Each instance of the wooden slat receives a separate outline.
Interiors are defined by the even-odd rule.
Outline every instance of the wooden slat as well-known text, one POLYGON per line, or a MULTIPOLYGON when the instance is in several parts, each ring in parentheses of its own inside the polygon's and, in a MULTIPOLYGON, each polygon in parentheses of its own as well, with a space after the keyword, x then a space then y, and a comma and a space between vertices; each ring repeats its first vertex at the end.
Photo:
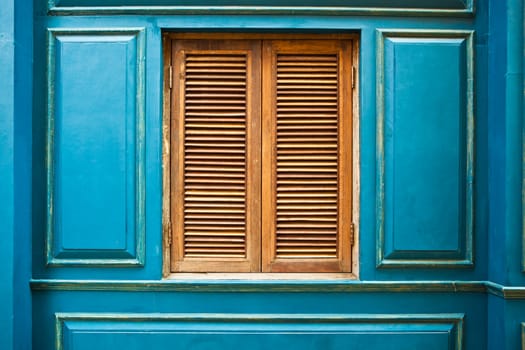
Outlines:
POLYGON ((179 272, 247 272, 259 270, 260 252, 260 187, 260 168, 247 164, 259 164, 260 135, 257 131, 260 127, 260 46, 256 41, 237 41, 233 43, 216 40, 182 40, 175 42, 173 50, 174 74, 174 105, 172 125, 174 145, 172 168, 174 183, 172 215, 175 224, 174 241, 172 248, 172 270, 179 272))
POLYGON ((349 221, 351 190, 350 192, 351 162, 346 155, 351 152, 348 141, 342 139, 347 135, 351 135, 351 105, 344 101, 351 98, 350 84, 343 74, 350 72, 351 47, 349 41, 264 41, 263 48, 263 258, 263 272, 350 272, 350 255, 349 226, 343 220, 349 221))

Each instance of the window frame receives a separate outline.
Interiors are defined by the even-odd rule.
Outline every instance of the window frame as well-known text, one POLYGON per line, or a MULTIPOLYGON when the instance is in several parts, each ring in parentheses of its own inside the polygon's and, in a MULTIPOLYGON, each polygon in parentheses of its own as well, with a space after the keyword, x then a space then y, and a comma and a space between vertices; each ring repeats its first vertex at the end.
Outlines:
POLYGON ((311 279, 357 279, 359 274, 359 177, 359 166, 360 160, 359 143, 359 60, 360 48, 359 35, 354 33, 307 34, 271 33, 168 33, 163 33, 163 78, 162 153, 162 247, 163 252, 162 273, 163 278, 195 278, 199 279, 204 277, 214 279, 311 279), (350 139, 352 163, 348 166, 352 169, 351 182, 351 204, 350 223, 352 227, 352 239, 350 262, 351 272, 315 272, 299 273, 277 272, 227 272, 223 273, 211 272, 198 273, 186 272, 173 272, 171 266, 172 239, 174 234, 173 228, 171 204, 172 160, 171 128, 172 118, 172 90, 175 86, 173 81, 172 54, 172 44, 174 40, 196 40, 222 40, 226 39, 237 40, 324 40, 351 40, 353 48, 351 57, 352 101, 351 111, 352 115, 352 141, 350 139))

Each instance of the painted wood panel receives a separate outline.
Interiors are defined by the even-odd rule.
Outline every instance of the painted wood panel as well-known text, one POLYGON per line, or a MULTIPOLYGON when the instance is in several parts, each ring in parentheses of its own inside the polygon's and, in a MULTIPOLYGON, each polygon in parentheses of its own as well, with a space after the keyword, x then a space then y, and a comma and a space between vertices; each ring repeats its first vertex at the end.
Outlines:
POLYGON ((108 30, 83 30, 51 29, 49 33, 48 52, 48 115, 47 148, 48 191, 47 198, 47 265, 142 265, 144 256, 144 87, 144 41, 142 29, 108 30))
POLYGON ((472 93, 473 87, 473 53, 471 32, 436 31, 405 32, 397 31, 379 31, 378 36, 378 53, 377 130, 378 144, 377 253, 377 262, 379 267, 408 266, 431 266, 452 267, 472 265, 473 213, 473 134, 474 130, 472 93))
POLYGON ((316 315, 204 314, 56 314, 56 315, 56 348, 60 350, 107 349, 118 347, 128 349, 141 349, 153 347, 167 348, 177 343, 177 349, 233 349, 238 348, 263 349, 273 348, 282 349, 290 347, 298 349, 330 349, 351 347, 372 349, 397 349, 401 346, 405 349, 463 349, 463 314, 404 315, 316 315))

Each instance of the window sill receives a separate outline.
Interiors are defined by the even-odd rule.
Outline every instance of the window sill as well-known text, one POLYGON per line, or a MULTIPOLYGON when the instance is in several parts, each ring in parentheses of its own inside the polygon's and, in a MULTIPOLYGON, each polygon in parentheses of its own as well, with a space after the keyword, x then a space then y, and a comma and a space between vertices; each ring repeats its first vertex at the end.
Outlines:
POLYGON ((418 292, 433 293, 437 292, 446 293, 488 293, 506 298, 525 298, 525 288, 507 287, 484 281, 364 281, 345 279, 340 275, 339 279, 329 280, 314 276, 307 280, 253 280, 253 276, 251 280, 211 280, 209 276, 214 274, 203 274, 199 279, 134 280, 75 280, 37 279, 31 280, 31 290, 36 291, 99 291, 132 292, 230 292, 269 293, 273 292, 328 293, 332 292, 343 293, 409 293, 418 292))
POLYGON ((313 281, 334 280, 357 280, 357 276, 351 273, 171 273, 164 279, 169 280, 233 280, 256 281, 276 280, 278 281, 289 280, 313 281))

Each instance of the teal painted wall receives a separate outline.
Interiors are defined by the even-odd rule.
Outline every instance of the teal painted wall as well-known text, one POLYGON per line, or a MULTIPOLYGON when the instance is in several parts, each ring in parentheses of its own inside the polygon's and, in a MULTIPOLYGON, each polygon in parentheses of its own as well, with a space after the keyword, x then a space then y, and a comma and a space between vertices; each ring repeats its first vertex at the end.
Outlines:
MULTIPOLYGON (((488 70, 490 99, 488 104, 489 118, 489 161, 489 196, 490 200, 489 213, 489 262, 488 279, 521 291, 525 283, 524 265, 525 241, 523 195, 524 174, 523 169, 524 161, 523 144, 523 94, 524 88, 523 71, 524 43, 523 32, 524 28, 523 1, 512 1, 492 2, 490 8, 489 26, 491 34, 489 40, 489 63, 488 70)), ((490 296, 488 309, 489 325, 494 331, 489 336, 489 346, 493 348, 510 349, 525 348, 525 336, 522 325, 525 303, 522 297, 502 300, 498 297, 490 296)))
MULTIPOLYGON (((473 149, 474 144, 486 145, 482 139, 486 132, 486 110, 483 99, 474 105, 472 92, 486 89, 486 80, 471 78, 482 75, 484 67, 474 63, 487 60, 484 13, 480 9, 477 17, 471 18, 355 16, 316 16, 206 15, 125 16, 110 14, 99 16, 54 16, 38 17, 35 23, 35 54, 42 63, 50 58, 53 72, 35 71, 35 84, 54 96, 49 105, 44 98, 35 99, 34 176, 36 182, 33 224, 35 228, 33 277, 38 278, 77 278, 158 279, 161 275, 161 137, 162 31, 289 31, 302 32, 347 31, 360 33, 360 177, 360 280, 483 280, 487 270, 486 258, 486 152, 481 148, 473 149), (136 168, 127 168, 125 176, 136 176, 139 167, 145 169, 143 182, 137 180, 137 187, 124 189, 126 201, 112 195, 115 190, 95 182, 87 183, 90 193, 105 198, 117 216, 127 208, 135 210, 142 205, 147 209, 135 218, 146 229, 145 268, 88 268, 73 266, 66 268, 48 268, 40 262, 69 254, 43 245, 46 239, 53 245, 63 239, 84 240, 85 253, 78 252, 77 266, 81 259, 94 258, 108 248, 91 230, 62 232, 59 226, 54 229, 47 226, 49 195, 62 196, 49 190, 54 185, 59 192, 66 184, 56 168, 69 167, 75 179, 89 169, 92 178, 81 181, 102 181, 90 159, 119 163, 127 148, 134 148, 144 142, 144 156, 135 158, 136 168), (128 70, 114 71, 111 83, 139 70, 137 62, 144 59, 145 69, 140 77, 145 85, 134 106, 123 107, 114 116, 115 132, 136 121, 138 105, 144 106, 144 138, 139 135, 138 123, 126 140, 112 134, 108 148, 95 148, 82 154, 86 168, 77 168, 62 161, 69 141, 62 138, 75 134, 75 123, 70 131, 64 130, 61 120, 102 110, 108 99, 117 103, 133 92, 116 89, 107 90, 105 99, 90 97, 89 92, 71 91, 67 102, 58 83, 73 84, 77 76, 73 67, 84 63, 76 52, 68 56, 62 50, 64 46, 89 46, 96 42, 107 46, 105 64, 115 66, 130 65, 128 70), (424 64, 413 65, 409 60, 410 55, 401 51, 405 46, 431 59, 443 54, 458 74, 449 73, 449 80, 438 79, 424 64), (421 131, 406 140, 408 124, 418 121, 417 114, 427 114, 426 109, 439 108, 441 99, 450 103, 450 109, 434 114, 434 121, 444 127, 440 136, 433 132, 432 118, 420 120, 421 131), (129 63, 116 51, 131 34, 126 31, 140 32, 146 43, 141 51, 137 46, 141 39, 134 38, 129 45, 144 57, 133 57, 129 63), (385 87, 392 83, 391 74, 396 68, 420 80, 395 81, 405 90, 387 89, 379 99, 381 75, 385 74, 385 87), (412 110, 404 108, 405 101, 424 86, 430 87, 428 93, 439 91, 443 94, 428 102, 414 97, 412 110), (427 183, 439 183, 443 170, 452 175, 446 191, 437 189, 427 183), (46 161, 59 160, 52 168, 51 184, 46 185, 46 161), (387 149, 392 142, 398 142, 396 150, 406 147, 403 159, 387 149), (389 227, 396 215, 411 215, 412 220, 401 220, 401 226, 389 227), (391 44, 397 37, 406 44, 396 46, 395 57, 388 58, 391 44), (400 258, 388 254, 394 241, 403 251, 400 258), (90 98, 91 112, 71 101, 90 98), (422 210, 430 201, 441 204, 439 210, 422 210), (377 267, 380 251, 385 253, 385 266, 377 267), (437 152, 427 163, 419 161, 430 151, 437 152), (56 141, 46 140, 46 131, 50 126, 56 141), (139 203, 140 186, 145 190, 144 204, 139 203), (396 268, 388 268, 388 260, 401 261, 396 268), (388 123, 396 119, 396 128, 387 131, 388 123), (385 193, 381 196, 379 183, 386 181, 385 193), (418 233, 418 238, 412 241, 408 229, 418 233), (411 162, 413 169, 405 169, 401 161, 411 162), (442 242, 433 241, 431 232, 435 232, 442 242), (421 199, 425 197, 427 202, 414 202, 415 194, 421 199), (408 177, 422 178, 419 182, 407 181, 408 177), (420 244, 413 247, 403 247, 406 242, 420 244), (48 157, 45 151, 49 144, 53 147, 48 157), (394 170, 397 183, 390 186, 394 170), (382 142, 385 146, 384 156, 380 148, 382 142), (52 255, 41 256, 47 250, 52 255), (52 126, 46 121, 52 118, 52 126)), ((104 117, 89 119, 90 127, 81 135, 86 144, 95 144, 102 137, 98 131, 105 128, 104 117)), ((96 87, 110 84, 104 66, 94 61, 88 85, 98 94, 96 87)), ((116 231, 108 226, 102 231, 121 240, 131 239, 127 234, 140 236, 140 230, 116 231)), ((63 222, 59 210, 50 212, 58 222, 63 222)), ((78 197, 77 193, 68 191, 66 201, 78 197)), ((67 207, 70 216, 83 210, 67 207)), ((96 202, 85 203, 89 209, 96 202)), ((119 170, 107 169, 117 175, 119 170)))
POLYGON ((0 54, 2 75, 0 101, 2 124, 0 128, 0 221, 4 243, 0 249, 3 282, 0 343, 7 349, 56 349, 172 347, 176 343, 182 348, 282 347, 321 349, 345 347, 376 349, 515 349, 522 345, 525 299, 523 204, 523 4, 522 0, 372 1, 288 2, 274 8, 267 3, 232 0, 226 8, 224 2, 171 2, 61 0, 38 2, 10 0, 0 13, 0 54), (162 280, 162 33, 166 31, 318 32, 351 32, 360 34, 359 97, 360 164, 359 280, 266 281, 162 280))
POLYGON ((31 301, 29 283, 31 276, 31 193, 32 101, 32 62, 33 58, 32 41, 32 22, 25 19, 32 16, 32 1, 21 0, 16 2, 9 1, 2 5, 0 11, 0 105, 0 236, 3 242, 0 246, 0 298, 2 302, 0 309, 0 344, 7 349, 31 349, 31 339, 26 335, 31 333, 31 301))

